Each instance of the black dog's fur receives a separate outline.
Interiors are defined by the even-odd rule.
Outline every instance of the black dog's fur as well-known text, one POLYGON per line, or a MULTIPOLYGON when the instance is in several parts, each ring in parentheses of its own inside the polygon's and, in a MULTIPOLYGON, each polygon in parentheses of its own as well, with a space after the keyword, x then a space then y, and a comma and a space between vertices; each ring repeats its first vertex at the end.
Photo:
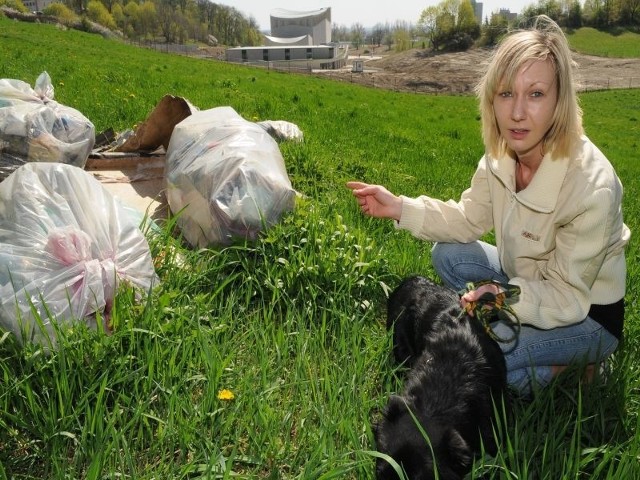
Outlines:
MULTIPOLYGON (((471 468, 474 455, 480 452, 481 441, 486 452, 494 455, 497 451, 493 429, 494 408, 506 395, 506 369, 503 355, 497 343, 487 335, 478 321, 467 315, 460 316, 461 309, 456 292, 436 284, 423 277, 416 276, 405 279, 394 291, 388 301, 387 328, 393 328, 394 356, 397 361, 411 367, 403 393, 391 397, 375 430, 377 451, 387 454, 403 467, 410 480, 434 479, 436 467, 441 480, 461 479, 471 468), (431 447, 414 421, 414 416, 428 437, 431 447)), ((398 478, 390 464, 384 459, 378 459, 376 471, 378 480, 398 478)))

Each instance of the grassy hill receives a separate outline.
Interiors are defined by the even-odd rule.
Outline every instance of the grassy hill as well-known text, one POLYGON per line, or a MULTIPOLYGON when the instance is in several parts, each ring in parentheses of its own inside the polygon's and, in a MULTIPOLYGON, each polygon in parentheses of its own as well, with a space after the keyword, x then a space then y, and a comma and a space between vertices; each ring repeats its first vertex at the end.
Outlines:
POLYGON ((618 33, 612 33, 600 31, 590 27, 584 27, 569 33, 568 37, 571 47, 578 52, 591 55, 622 58, 636 58, 640 57, 640 34, 632 31, 622 31, 618 33))
MULTIPOLYGON (((69 333, 60 350, 48 356, 32 345, 19 349, 8 335, 0 335, 0 478, 168 478, 374 479, 372 423, 391 394, 402 389, 402 380, 390 358, 391 340, 384 326, 385 292, 406 275, 417 272, 432 276, 429 245, 394 229, 391 223, 362 218, 344 184, 350 178, 384 184, 397 193, 456 199, 468 184, 482 151, 476 102, 472 97, 427 96, 384 91, 307 76, 287 74, 148 51, 77 31, 64 31, 48 25, 22 24, 0 18, 0 78, 17 78, 32 84, 43 70, 51 74, 57 101, 80 110, 101 130, 111 127, 120 132, 142 122, 164 94, 183 96, 202 109, 228 104, 249 120, 285 120, 297 124, 306 136, 303 144, 280 144, 291 181, 301 196, 295 210, 253 244, 193 251, 177 240, 171 225, 161 225, 161 233, 148 233, 161 284, 147 303, 140 305, 125 287, 115 301, 113 334, 109 336, 79 328, 69 333), (233 400, 220 395, 224 389, 233 393, 233 400)), ((579 478, 602 479, 640 478, 640 443, 638 406, 640 402, 639 317, 640 253, 635 235, 628 251, 629 277, 626 343, 617 354, 609 380, 580 387, 578 372, 571 372, 531 402, 516 402, 498 457, 477 461, 474 478, 579 478)), ((624 218, 634 233, 639 231, 640 203, 638 154, 640 90, 621 90, 581 95, 587 132, 616 166, 625 187, 624 218)))

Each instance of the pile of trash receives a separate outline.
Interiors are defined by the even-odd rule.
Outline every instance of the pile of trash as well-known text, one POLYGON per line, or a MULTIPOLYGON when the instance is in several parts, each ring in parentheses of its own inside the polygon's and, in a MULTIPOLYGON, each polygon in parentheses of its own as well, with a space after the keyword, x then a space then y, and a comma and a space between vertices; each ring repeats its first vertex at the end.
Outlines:
POLYGON ((285 121, 249 122, 227 105, 202 111, 181 97, 165 96, 142 124, 134 130, 115 135, 112 130, 96 135, 93 124, 79 112, 56 102, 50 76, 44 71, 38 78, 34 88, 19 80, 0 79, 0 330, 14 333, 19 340, 54 346, 59 328, 80 321, 96 328, 96 318, 104 319, 108 331, 110 314, 118 284, 124 281, 145 295, 158 284, 148 244, 139 226, 145 212, 135 211, 90 172, 90 159, 114 160, 126 157, 138 159, 154 154, 163 159, 162 183, 169 209, 175 215, 183 237, 193 247, 222 246, 238 240, 251 241, 263 230, 277 223, 282 215, 294 208, 296 191, 292 188, 277 141, 303 141, 303 134, 297 126, 285 121))
POLYGON ((219 107, 195 113, 176 126, 171 137, 166 156, 167 199, 172 212, 181 212, 177 219, 183 235, 190 244, 199 247, 211 245, 227 244, 238 238, 253 240, 262 229, 276 223, 284 211, 292 210, 296 196, 286 172, 284 161, 276 141, 259 125, 245 120, 230 107, 219 107))
POLYGON ((18 167, 29 162, 61 162, 83 168, 95 143, 95 129, 93 124, 77 110, 60 104, 54 100, 54 89, 48 74, 44 72, 38 77, 34 88, 25 82, 12 79, 0 79, 0 180, 4 179, 18 167))
POLYGON ((19 340, 43 344, 55 344, 57 328, 82 319, 94 327, 97 314, 105 321, 105 329, 109 329, 110 313, 118 283, 124 281, 138 288, 143 295, 160 282, 155 273, 147 241, 139 228, 137 218, 89 173, 75 166, 57 162, 30 162, 20 167, 0 184, 0 328, 14 333, 19 340))

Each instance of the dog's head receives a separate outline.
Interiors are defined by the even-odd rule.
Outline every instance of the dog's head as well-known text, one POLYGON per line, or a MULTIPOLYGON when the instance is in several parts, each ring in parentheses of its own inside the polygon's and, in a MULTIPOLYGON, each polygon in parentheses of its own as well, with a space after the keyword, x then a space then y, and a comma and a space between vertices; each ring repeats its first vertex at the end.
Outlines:
MULTIPOLYGON (((409 480, 434 480, 436 467, 439 480, 459 480, 469 471, 474 457, 469 446, 455 429, 445 423, 420 418, 418 413, 422 410, 414 404, 420 400, 415 398, 409 401, 402 397, 393 395, 390 399, 383 413, 382 419, 375 427, 376 446, 378 451, 388 455, 401 466, 409 480), (423 434, 415 421, 418 420, 428 439, 423 434)), ((378 480, 395 480, 399 478, 391 464, 383 459, 377 458, 376 475, 378 480)))

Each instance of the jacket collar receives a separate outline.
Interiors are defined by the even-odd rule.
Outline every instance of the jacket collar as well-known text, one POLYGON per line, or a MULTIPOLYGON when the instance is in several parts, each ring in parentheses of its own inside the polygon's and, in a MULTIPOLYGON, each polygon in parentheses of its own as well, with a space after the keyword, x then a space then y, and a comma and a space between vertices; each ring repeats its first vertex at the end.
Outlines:
POLYGON ((496 159, 489 156, 487 164, 494 175, 514 194, 516 199, 522 204, 541 213, 549 213, 555 210, 558 200, 561 188, 564 182, 569 166, 569 162, 567 158, 557 159, 552 159, 549 153, 543 159, 537 171, 527 188, 515 194, 515 161, 510 157, 506 156, 500 159, 496 159))

